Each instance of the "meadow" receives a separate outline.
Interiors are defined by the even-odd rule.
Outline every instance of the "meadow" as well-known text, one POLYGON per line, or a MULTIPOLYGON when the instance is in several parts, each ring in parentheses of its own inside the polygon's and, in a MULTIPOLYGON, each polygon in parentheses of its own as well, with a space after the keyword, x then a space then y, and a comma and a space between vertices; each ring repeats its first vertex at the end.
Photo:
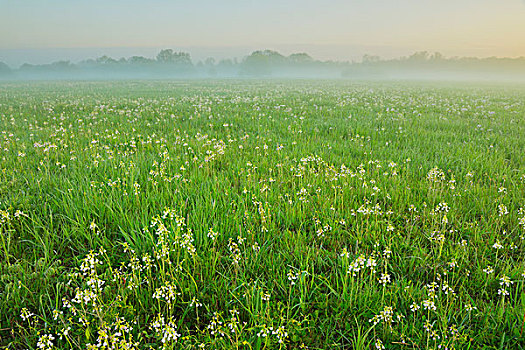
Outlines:
POLYGON ((215 81, 62 82, 0 83, 0 347, 15 349, 525 349, 525 86, 504 84, 242 80, 215 81))

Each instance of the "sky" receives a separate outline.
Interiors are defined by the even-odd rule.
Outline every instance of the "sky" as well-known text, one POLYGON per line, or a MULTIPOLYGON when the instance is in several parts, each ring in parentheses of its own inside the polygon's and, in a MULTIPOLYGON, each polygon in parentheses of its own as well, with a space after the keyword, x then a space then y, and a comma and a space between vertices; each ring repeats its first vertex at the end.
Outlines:
POLYGON ((0 0, 0 61, 13 65, 24 63, 47 63, 61 59, 76 61, 106 54, 116 58, 138 54, 153 58, 162 47, 190 52, 193 59, 237 57, 241 58, 256 49, 273 49, 286 54, 306 51, 316 59, 345 61, 358 60, 366 53, 387 58, 408 55, 416 51, 438 51, 446 56, 509 57, 525 56, 525 0, 257 0, 112 0, 0 0))

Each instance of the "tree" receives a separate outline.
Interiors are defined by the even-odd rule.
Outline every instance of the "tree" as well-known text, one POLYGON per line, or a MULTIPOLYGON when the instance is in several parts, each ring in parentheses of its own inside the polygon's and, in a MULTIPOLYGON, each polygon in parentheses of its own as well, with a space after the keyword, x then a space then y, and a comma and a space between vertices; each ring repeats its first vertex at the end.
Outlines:
POLYGON ((444 56, 440 53, 438 52, 434 52, 433 56, 432 54, 430 58, 430 59, 434 61, 440 61, 444 60, 444 56))
POLYGON ((141 56, 133 56, 128 59, 128 63, 131 64, 143 65, 148 64, 155 62, 153 59, 148 58, 141 56))
POLYGON ((272 71, 272 68, 285 65, 287 60, 286 57, 275 51, 271 50, 265 50, 261 51, 255 51, 253 52, 243 60, 241 74, 254 75, 270 75, 272 71))
POLYGON ((157 62, 165 64, 175 64, 179 65, 192 66, 191 58, 189 53, 181 52, 175 52, 171 49, 165 49, 160 51, 156 58, 157 62))
POLYGON ((104 65, 109 64, 114 64, 118 62, 114 59, 106 55, 105 55, 96 59, 96 63, 104 65))
POLYGON ((288 56, 288 61, 295 64, 296 63, 300 64, 305 63, 310 63, 314 61, 313 58, 306 53, 295 53, 288 56))
POLYGON ((61 71, 73 69, 75 66, 69 61, 57 61, 50 64, 49 67, 53 70, 61 71))
POLYGON ((381 60, 379 56, 372 55, 366 54, 364 56, 363 54, 362 62, 365 63, 372 63, 379 62, 381 60))
POLYGON ((270 75, 271 73, 270 61, 268 55, 266 55, 261 51, 255 51, 245 58, 242 64, 242 73, 249 75, 270 75))
POLYGON ((423 62, 427 61, 430 57, 430 54, 426 51, 418 51, 420 52, 416 52, 410 56, 409 57, 408 59, 411 61, 418 62, 423 62))

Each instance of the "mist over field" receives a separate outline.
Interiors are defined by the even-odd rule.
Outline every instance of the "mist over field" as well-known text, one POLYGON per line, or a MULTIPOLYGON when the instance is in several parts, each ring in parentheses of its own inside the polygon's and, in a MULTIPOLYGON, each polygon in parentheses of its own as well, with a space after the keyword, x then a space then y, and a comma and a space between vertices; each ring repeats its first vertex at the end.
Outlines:
POLYGON ((459 57, 447 58, 439 53, 417 52, 409 56, 391 59, 383 59, 379 56, 365 55, 358 61, 325 61, 317 60, 307 53, 294 53, 287 56, 272 50, 258 50, 240 59, 217 59, 210 57, 196 61, 192 60, 190 53, 168 49, 163 49, 153 58, 135 55, 116 59, 108 56, 82 60, 76 63, 68 61, 58 61, 47 64, 31 64, 25 63, 14 69, 0 62, 0 79, 9 80, 43 80, 78 79, 82 80, 135 79, 206 79, 229 78, 281 78, 338 79, 371 80, 443 80, 525 81, 525 58, 487 58, 459 57))

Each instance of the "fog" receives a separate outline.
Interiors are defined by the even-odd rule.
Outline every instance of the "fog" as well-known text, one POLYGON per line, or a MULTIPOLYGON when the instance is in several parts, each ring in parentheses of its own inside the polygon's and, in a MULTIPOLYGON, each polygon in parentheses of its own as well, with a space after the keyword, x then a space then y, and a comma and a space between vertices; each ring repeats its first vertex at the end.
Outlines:
POLYGON ((84 59, 75 63, 65 60, 42 64, 32 64, 26 63, 14 68, 0 62, 0 80, 75 80, 182 79, 258 78, 271 79, 291 78, 298 79, 401 80, 424 80, 457 81, 463 80, 504 81, 525 82, 525 58, 501 58, 445 57, 439 53, 419 52, 396 58, 384 59, 378 56, 364 55, 360 60, 348 61, 319 60, 304 52, 285 55, 273 50, 256 50, 240 58, 220 58, 210 57, 194 60, 189 52, 162 49, 155 55, 146 56, 134 55, 126 57, 114 58, 106 55, 94 58, 84 59))

